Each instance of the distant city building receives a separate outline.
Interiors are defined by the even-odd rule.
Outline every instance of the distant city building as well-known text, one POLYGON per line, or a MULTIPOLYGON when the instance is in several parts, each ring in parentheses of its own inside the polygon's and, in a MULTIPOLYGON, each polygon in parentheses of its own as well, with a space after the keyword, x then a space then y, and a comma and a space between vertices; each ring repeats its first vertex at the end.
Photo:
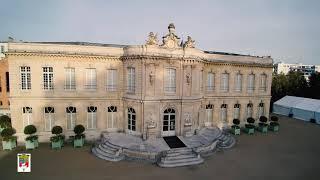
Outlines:
POLYGON ((316 72, 320 72, 320 65, 306 65, 301 63, 293 64, 288 64, 281 62, 279 63, 274 64, 274 71, 276 74, 285 73, 283 74, 288 74, 290 71, 299 72, 303 73, 304 77, 308 80, 308 78, 311 74, 316 72))

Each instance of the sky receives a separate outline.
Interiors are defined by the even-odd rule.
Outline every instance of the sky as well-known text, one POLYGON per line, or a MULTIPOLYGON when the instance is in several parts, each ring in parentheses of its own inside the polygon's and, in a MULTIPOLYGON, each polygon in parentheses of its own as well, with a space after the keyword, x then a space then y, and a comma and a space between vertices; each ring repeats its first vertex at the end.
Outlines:
POLYGON ((212 0, 116 0, 6 0, 0 0, 0 41, 6 41, 10 35, 16 40, 29 41, 77 41, 94 42, 110 44, 140 45, 145 43, 149 32, 154 32, 158 34, 159 39, 167 33, 169 23, 174 23, 177 35, 185 40, 190 35, 196 42, 196 47, 202 50, 206 50, 228 52, 262 56, 270 55, 275 62, 282 61, 288 63, 320 64, 320 0, 222 0, 218 1, 212 0))

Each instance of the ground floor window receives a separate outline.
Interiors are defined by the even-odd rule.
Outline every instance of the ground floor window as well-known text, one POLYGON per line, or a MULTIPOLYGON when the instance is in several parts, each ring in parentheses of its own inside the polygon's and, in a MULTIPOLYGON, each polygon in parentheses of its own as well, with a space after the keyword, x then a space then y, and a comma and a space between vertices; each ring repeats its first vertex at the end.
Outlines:
POLYGON ((88 129, 94 129, 96 128, 97 116, 97 107, 93 106, 89 106, 87 109, 87 125, 88 129))
POLYGON ((136 114, 134 109, 132 108, 128 108, 128 130, 132 131, 136 131, 136 114))
POLYGON ((221 107, 221 120, 223 123, 227 122, 227 104, 222 104, 221 107))
POLYGON ((45 131, 51 131, 52 128, 54 124, 54 107, 45 107, 44 110, 44 115, 45 127, 45 131))
POLYGON ((206 126, 210 125, 213 119, 213 105, 212 104, 208 104, 207 106, 206 104, 206 120, 205 124, 206 126))
POLYGON ((107 109, 107 116, 108 128, 116 128, 117 118, 117 107, 115 106, 109 106, 107 109))
POLYGON ((23 111, 22 114, 23 112, 22 116, 23 120, 23 125, 24 127, 28 125, 32 124, 32 108, 30 107, 23 107, 22 110, 23 111))
POLYGON ((67 122, 67 129, 69 130, 73 130, 74 126, 75 126, 76 118, 76 107, 70 106, 66 108, 67 122))
POLYGON ((254 104, 250 103, 248 104, 247 105, 247 118, 252 117, 253 111, 253 105, 254 104))
POLYGON ((164 110, 163 125, 163 131, 174 131, 175 129, 175 110, 171 108, 164 110))
POLYGON ((238 103, 234 105, 234 119, 240 119, 240 103, 239 105, 238 103))
POLYGON ((264 103, 262 102, 259 103, 258 112, 258 119, 262 116, 264 116, 264 103))

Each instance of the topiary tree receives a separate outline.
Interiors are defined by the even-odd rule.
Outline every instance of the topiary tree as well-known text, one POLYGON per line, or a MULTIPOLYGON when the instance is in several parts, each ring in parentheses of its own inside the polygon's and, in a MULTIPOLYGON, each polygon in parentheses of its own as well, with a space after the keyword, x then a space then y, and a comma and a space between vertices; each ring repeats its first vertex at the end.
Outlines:
POLYGON ((240 127, 239 128, 240 120, 238 119, 233 119, 233 124, 235 124, 231 127, 234 128, 239 129, 240 127))
POLYGON ((271 116, 270 121, 271 119, 270 125, 273 126, 279 126, 278 119, 278 117, 276 116, 271 116))
POLYGON ((54 136, 53 135, 50 139, 50 141, 55 142, 57 142, 61 140, 64 140, 65 136, 64 138, 64 135, 62 135, 63 130, 61 126, 54 126, 51 131, 54 136))
POLYGON ((85 127, 83 125, 79 124, 80 125, 76 125, 74 128, 74 132, 76 135, 75 134, 75 139, 78 139, 85 138, 85 134, 82 133, 85 131, 85 127))
POLYGON ((3 141, 17 140, 16 139, 16 138, 17 137, 13 136, 16 132, 14 131, 16 130, 11 127, 6 127, 8 128, 3 129, 1 133, 1 135, 3 139, 3 141))
POLYGON ((2 115, 1 117, 0 115, 0 128, 4 128, 11 127, 11 118, 10 117, 6 115, 2 115))
POLYGON ((249 123, 245 125, 247 129, 248 128, 251 129, 255 127, 253 124, 255 121, 255 119, 251 117, 250 117, 248 118, 247 119, 247 123, 249 123))
POLYGON ((30 141, 28 140, 33 141, 38 139, 38 136, 36 135, 32 135, 34 134, 38 131, 37 130, 35 126, 33 125, 27 125, 24 129, 24 134, 29 135, 25 140, 30 141))
POLYGON ((266 121, 267 123, 267 119, 268 120, 266 116, 260 116, 259 121, 260 121, 259 125, 262 126, 267 126, 266 121))

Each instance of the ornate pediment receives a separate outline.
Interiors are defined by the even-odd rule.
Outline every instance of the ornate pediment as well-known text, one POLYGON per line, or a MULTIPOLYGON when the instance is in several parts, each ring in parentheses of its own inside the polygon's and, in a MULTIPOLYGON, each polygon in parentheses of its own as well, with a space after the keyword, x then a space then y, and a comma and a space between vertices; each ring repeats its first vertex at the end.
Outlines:
POLYGON ((187 38, 187 40, 183 45, 184 48, 195 48, 195 41, 193 40, 192 39, 189 35, 187 38))
POLYGON ((148 38, 146 42, 146 45, 158 45, 158 41, 157 34, 155 34, 152 32, 150 32, 148 36, 148 38))
POLYGON ((178 48, 180 47, 179 42, 180 42, 180 38, 175 34, 175 27, 173 23, 170 23, 168 27, 169 33, 163 37, 163 44, 161 46, 168 48, 178 48))

